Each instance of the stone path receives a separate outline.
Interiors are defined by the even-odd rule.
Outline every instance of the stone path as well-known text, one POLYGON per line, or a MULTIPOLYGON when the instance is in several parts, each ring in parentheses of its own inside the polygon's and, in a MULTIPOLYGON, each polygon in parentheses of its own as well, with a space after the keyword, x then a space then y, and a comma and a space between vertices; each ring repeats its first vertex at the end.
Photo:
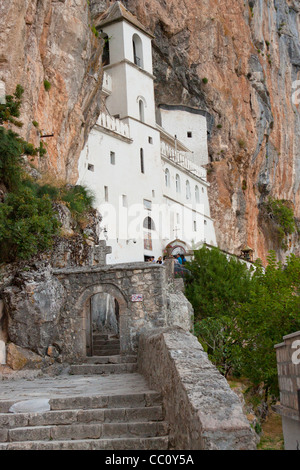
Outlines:
MULTIPOLYGON (((168 423, 164 421, 161 393, 150 390, 143 376, 137 372, 136 356, 122 356, 117 354, 110 356, 95 356, 86 358, 84 364, 71 366, 69 372, 53 377, 46 376, 29 379, 0 380, 0 450, 167 450, 169 445, 168 430, 168 423)), ((115 344, 104 344, 109 352, 114 351, 115 344)))

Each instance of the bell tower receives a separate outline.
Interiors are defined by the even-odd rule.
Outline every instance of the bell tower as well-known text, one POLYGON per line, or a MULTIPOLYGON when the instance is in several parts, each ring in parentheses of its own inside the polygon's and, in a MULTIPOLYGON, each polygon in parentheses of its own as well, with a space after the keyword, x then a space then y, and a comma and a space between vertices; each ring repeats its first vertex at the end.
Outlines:
POLYGON ((105 42, 103 57, 104 70, 112 77, 112 93, 107 99, 106 106, 111 115, 117 116, 121 119, 132 118, 155 127, 154 81, 152 66, 152 36, 145 28, 124 6, 121 2, 117 1, 101 16, 96 25, 98 31, 105 42))

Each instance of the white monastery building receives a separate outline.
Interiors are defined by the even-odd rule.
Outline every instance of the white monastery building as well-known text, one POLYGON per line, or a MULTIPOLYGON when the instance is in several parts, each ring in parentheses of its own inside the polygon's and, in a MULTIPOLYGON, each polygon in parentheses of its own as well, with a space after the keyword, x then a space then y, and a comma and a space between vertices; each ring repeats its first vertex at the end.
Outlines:
POLYGON ((206 117, 201 111, 183 106, 162 105, 156 110, 154 94, 154 79, 152 67, 152 36, 136 18, 119 2, 115 2, 102 16, 96 27, 105 42, 103 57, 104 72, 103 81, 103 102, 102 111, 90 134, 86 145, 79 159, 79 184, 86 186, 95 194, 95 205, 102 216, 102 236, 112 248, 112 253, 107 256, 108 264, 143 261, 166 254, 166 246, 171 245, 174 253, 179 252, 188 255, 205 242, 217 246, 213 221, 210 216, 207 175, 206 169, 201 166, 208 162, 206 117), (160 123, 155 120, 158 114, 160 123))

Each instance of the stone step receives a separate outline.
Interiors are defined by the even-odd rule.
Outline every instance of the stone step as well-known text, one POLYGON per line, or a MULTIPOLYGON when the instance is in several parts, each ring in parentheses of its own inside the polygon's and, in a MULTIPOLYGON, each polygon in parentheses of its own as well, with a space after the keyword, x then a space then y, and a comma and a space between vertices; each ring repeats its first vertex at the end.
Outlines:
POLYGON ((120 343, 111 343, 109 342, 105 344, 101 344, 93 343, 93 348, 104 349, 111 350, 115 349, 119 349, 120 347, 120 343))
POLYGON ((107 423, 116 423, 150 421, 163 421, 163 415, 162 406, 156 405, 157 406, 141 407, 113 408, 93 409, 79 409, 51 411, 40 413, 0 413, 0 441, 3 440, 3 434, 1 438, 1 433, 5 429, 21 428, 34 426, 65 425, 107 423))
POLYGON ((93 356, 113 356, 119 356, 120 354, 120 349, 111 350, 95 348, 95 350, 93 347, 93 356))
POLYGON ((161 436, 163 437, 139 438, 128 438, 80 440, 66 441, 40 441, 4 443, 0 445, 0 450, 168 450, 168 436, 161 436))
POLYGON ((168 431, 168 426, 166 422, 162 421, 158 422, 144 422, 108 423, 86 424, 57 425, 37 426, 30 426, 10 429, 6 430, 4 435, 1 436, 3 442, 14 442, 44 440, 73 440, 109 438, 134 437, 158 437, 167 435, 168 431))
POLYGON ((120 340, 109 340, 109 341, 97 339, 93 339, 93 345, 102 346, 119 346, 120 344, 120 340))
POLYGON ((130 363, 136 363, 137 361, 137 357, 133 355, 124 356, 120 355, 110 355, 104 356, 100 355, 102 356, 96 356, 86 357, 84 361, 85 364, 103 364, 130 363))
POLYGON ((160 406, 162 402, 161 393, 153 391, 142 393, 134 393, 118 395, 109 395, 87 396, 56 398, 50 399, 50 409, 53 410, 88 409, 87 410, 93 409, 109 408, 128 408, 145 407, 160 406))
POLYGON ((115 364, 89 364, 71 365, 69 373, 71 375, 84 375, 103 374, 126 373, 132 373, 137 371, 137 363, 117 363, 115 364))

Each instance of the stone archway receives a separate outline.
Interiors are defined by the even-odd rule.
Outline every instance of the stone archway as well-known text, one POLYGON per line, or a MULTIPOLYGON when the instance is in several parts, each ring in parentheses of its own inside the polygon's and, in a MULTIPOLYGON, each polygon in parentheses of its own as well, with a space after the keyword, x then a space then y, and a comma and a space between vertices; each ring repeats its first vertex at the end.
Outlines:
MULTIPOLYGON (((83 356, 93 354, 93 298, 96 305, 102 299, 110 298, 116 304, 118 319, 118 335, 120 339, 120 352, 123 353, 128 351, 129 347, 129 340, 126 327, 127 323, 128 313, 129 313, 127 300, 121 290, 113 284, 106 283, 87 287, 78 299, 76 306, 76 311, 81 312, 82 322, 82 330, 81 334, 82 352, 83 356)), ((111 325, 106 324, 107 328, 111 327, 113 329, 112 320, 111 325)), ((94 316, 94 328, 97 321, 94 316)), ((99 318, 98 321, 103 322, 99 318)))

